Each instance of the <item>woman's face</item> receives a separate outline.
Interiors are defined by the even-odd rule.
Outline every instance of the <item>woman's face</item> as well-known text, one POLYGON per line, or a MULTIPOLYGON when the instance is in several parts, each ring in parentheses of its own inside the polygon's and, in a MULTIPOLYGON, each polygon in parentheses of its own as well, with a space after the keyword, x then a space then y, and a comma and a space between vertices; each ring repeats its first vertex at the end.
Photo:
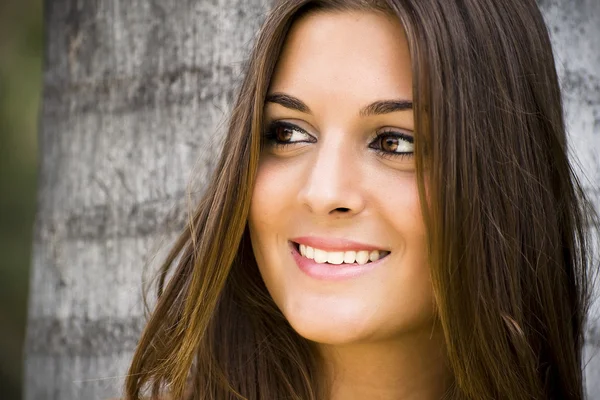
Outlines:
POLYGON ((383 14, 355 12, 319 12, 302 17, 291 28, 275 71, 264 110, 265 136, 250 212, 249 225, 254 253, 265 284, 275 302, 295 330, 305 338, 319 343, 346 344, 398 338, 405 334, 431 330, 434 306, 426 254, 426 240, 417 187, 413 150, 413 127, 411 62, 406 38, 399 21, 383 14))

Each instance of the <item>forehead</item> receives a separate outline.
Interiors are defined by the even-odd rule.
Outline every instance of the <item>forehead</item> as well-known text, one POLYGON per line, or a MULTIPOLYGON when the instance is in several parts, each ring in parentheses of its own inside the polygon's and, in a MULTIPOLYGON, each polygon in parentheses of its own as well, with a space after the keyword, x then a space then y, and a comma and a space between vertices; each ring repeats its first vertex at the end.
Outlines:
POLYGON ((311 98, 316 96, 332 100, 353 99, 363 102, 384 98, 399 98, 412 99, 412 78, 410 57, 407 40, 402 26, 398 18, 377 12, 341 11, 319 11, 301 17, 292 25, 281 53, 271 84, 270 91, 291 92, 295 95, 311 98))

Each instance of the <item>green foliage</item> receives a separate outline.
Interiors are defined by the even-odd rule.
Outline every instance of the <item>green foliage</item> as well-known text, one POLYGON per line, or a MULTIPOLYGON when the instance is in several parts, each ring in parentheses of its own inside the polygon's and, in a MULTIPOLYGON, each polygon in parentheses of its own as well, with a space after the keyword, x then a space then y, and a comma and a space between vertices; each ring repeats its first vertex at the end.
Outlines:
POLYGON ((22 352, 24 340, 30 257, 35 207, 35 198, 37 167, 37 132, 42 76, 42 2, 38 0, 5 0, 0 3, 0 328, 0 399, 21 399, 22 352))

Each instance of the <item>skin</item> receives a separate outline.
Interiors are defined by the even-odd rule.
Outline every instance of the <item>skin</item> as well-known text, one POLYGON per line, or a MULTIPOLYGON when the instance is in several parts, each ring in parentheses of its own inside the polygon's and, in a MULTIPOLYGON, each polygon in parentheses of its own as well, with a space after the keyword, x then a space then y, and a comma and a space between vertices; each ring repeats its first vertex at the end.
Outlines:
POLYGON ((411 153, 410 141, 395 139, 391 146, 382 146, 376 135, 383 133, 415 135, 412 109, 365 116, 359 111, 373 102, 388 100, 412 101, 411 63, 407 40, 400 22, 383 14, 359 12, 318 12, 303 17, 292 25, 272 79, 269 94, 285 94, 301 100, 310 110, 299 111, 271 101, 265 102, 264 115, 266 128, 275 121, 284 121, 298 126, 277 131, 291 144, 283 148, 267 141, 262 152, 250 212, 249 225, 253 248, 260 272, 273 299, 292 326, 301 336, 317 344, 327 363, 332 390, 331 399, 440 399, 450 378, 445 365, 443 337, 435 323, 434 300, 427 263, 425 231, 418 194, 414 160, 411 154, 395 155, 400 150, 411 153), (342 238, 372 245, 391 252, 376 268, 355 277, 333 281, 315 279, 301 271, 292 256, 288 241, 299 236, 312 236, 342 238), (383 155, 372 146, 389 151, 383 155))

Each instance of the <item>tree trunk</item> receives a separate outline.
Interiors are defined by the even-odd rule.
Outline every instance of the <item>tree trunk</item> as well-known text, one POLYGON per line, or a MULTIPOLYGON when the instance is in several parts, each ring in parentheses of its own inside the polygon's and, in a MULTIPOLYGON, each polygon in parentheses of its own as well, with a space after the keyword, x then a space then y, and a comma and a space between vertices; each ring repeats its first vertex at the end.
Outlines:
MULTIPOLYGON (((152 0, 107 1, 46 0, 46 50, 40 142, 41 153, 38 209, 35 233, 26 356, 25 399, 104 399, 121 396, 123 378, 144 322, 141 293, 143 267, 152 264, 153 256, 168 243, 185 223, 188 207, 197 195, 186 201, 186 185, 190 179, 202 186, 212 170, 219 151, 223 125, 248 51, 269 0, 218 0, 204 1, 152 0)), ((540 0, 556 47, 573 147, 596 186, 600 180, 600 50, 599 5, 595 0, 568 2, 540 0)), ((597 356, 588 369, 589 398, 600 398, 600 363, 597 356)), ((587 349, 597 352, 600 339, 593 323, 587 349)))
POLYGON ((212 170, 219 149, 222 127, 253 38, 266 10, 268 0, 216 0, 208 1, 148 0, 106 1, 46 0, 46 38, 43 105, 41 120, 39 193, 33 255, 26 354, 25 399, 103 399, 120 396, 125 373, 144 322, 141 293, 143 269, 157 251, 179 231, 187 217, 186 185, 194 171, 200 187, 212 170))

